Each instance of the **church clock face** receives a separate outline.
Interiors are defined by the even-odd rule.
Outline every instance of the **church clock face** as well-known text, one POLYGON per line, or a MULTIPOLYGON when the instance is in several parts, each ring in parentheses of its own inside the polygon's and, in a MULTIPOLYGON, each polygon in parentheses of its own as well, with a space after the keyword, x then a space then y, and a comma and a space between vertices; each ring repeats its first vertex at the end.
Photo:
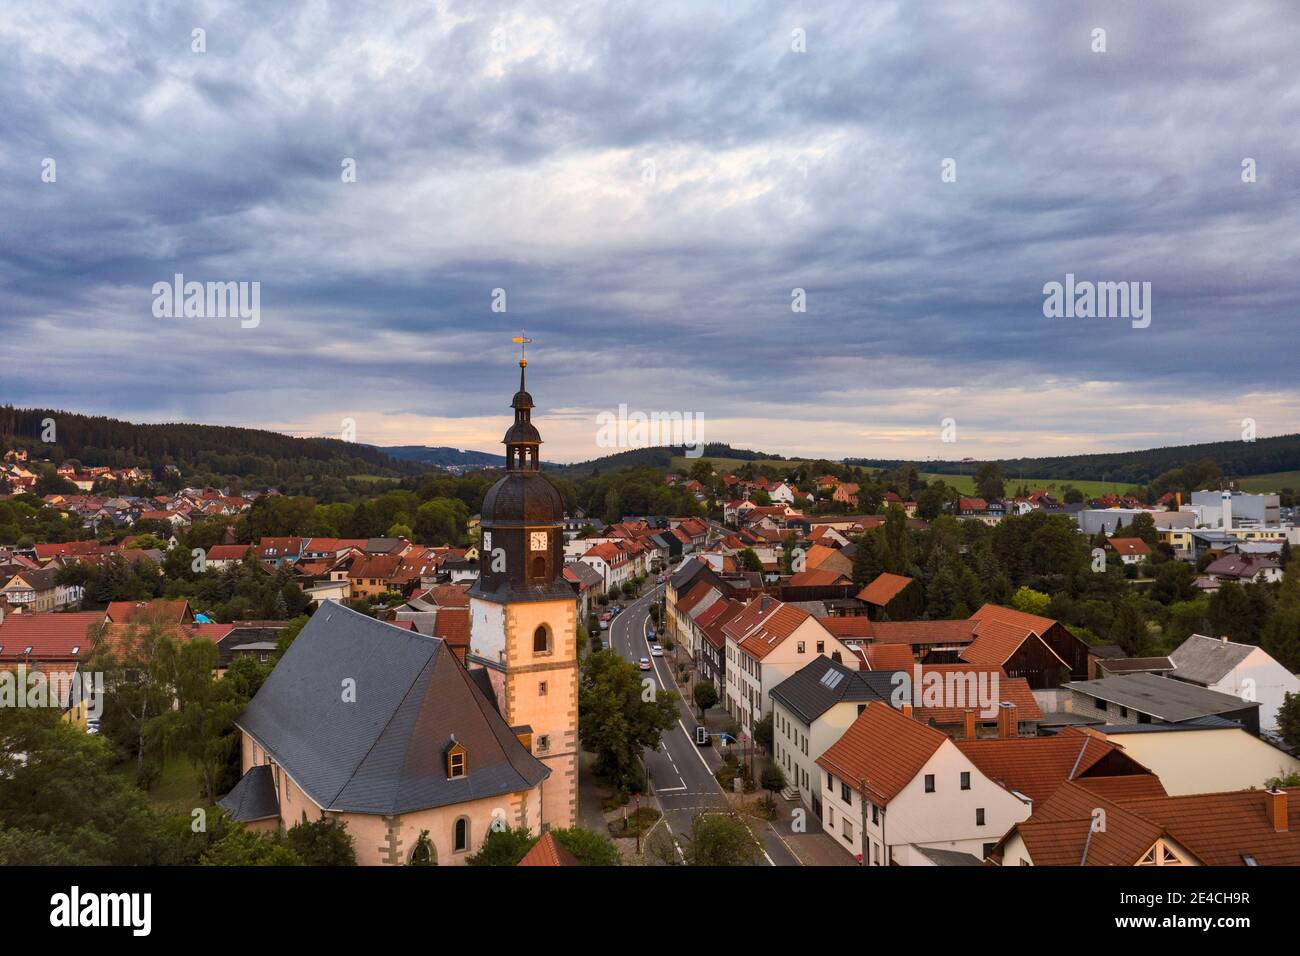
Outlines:
POLYGON ((542 532, 535 531, 530 533, 530 550, 535 551, 543 551, 547 550, 547 532, 541 531, 542 532))

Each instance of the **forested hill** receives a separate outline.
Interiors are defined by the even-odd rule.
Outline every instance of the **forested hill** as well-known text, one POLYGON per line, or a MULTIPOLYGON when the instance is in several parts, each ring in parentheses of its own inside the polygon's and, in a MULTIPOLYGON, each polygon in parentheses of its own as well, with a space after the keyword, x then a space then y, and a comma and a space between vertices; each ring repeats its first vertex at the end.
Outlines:
POLYGON ((173 464, 186 476, 227 476, 272 482, 302 476, 345 478, 354 475, 402 476, 425 473, 429 468, 418 463, 400 461, 372 446, 326 438, 299 438, 259 429, 177 423, 136 424, 109 418, 49 409, 22 409, 0 405, 0 445, 26 448, 32 456, 60 462, 74 460, 86 466, 137 467, 157 470, 173 464), (53 421, 55 431, 53 442, 42 441, 46 419, 53 421))
MULTIPOLYGON (((667 471, 672 467, 673 459, 687 454, 684 446, 655 446, 628 449, 595 459, 566 465, 543 463, 542 469, 559 477, 578 478, 627 468, 652 467, 667 471)), ((738 448, 722 443, 706 443, 701 457, 731 459, 750 461, 763 460, 782 460, 784 456, 738 448)))
MULTIPOLYGON (((997 461, 1005 475, 1021 474, 1050 479, 1102 480, 1138 485, 1152 482, 1160 475, 1209 459, 1215 461, 1226 477, 1242 477, 1300 469, 1300 433, 1246 441, 1242 440, 1164 447, 1138 451, 1053 457, 1002 459, 997 461)), ((971 461, 925 461, 924 471, 941 474, 971 473, 971 461)), ((848 464, 888 468, 897 467, 901 462, 886 460, 851 459, 848 464)))
POLYGON ((445 446, 433 446, 411 445, 409 446, 379 446, 379 450, 396 459, 443 467, 451 466, 478 467, 494 467, 503 468, 506 462, 505 455, 469 450, 463 450, 445 446))

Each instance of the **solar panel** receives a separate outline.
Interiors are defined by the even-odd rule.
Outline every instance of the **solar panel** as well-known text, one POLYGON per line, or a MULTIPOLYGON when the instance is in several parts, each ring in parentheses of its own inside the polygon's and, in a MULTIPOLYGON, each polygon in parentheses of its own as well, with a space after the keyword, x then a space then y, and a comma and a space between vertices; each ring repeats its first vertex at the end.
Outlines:
POLYGON ((829 689, 833 689, 843 680, 843 674, 835 669, 828 669, 819 682, 829 689))

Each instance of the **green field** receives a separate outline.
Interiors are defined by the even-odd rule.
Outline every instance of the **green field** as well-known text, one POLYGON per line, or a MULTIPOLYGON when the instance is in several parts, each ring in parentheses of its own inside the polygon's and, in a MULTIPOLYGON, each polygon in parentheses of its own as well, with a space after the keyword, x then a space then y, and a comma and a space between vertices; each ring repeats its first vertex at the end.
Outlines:
MULTIPOLYGON (((1060 498, 1066 486, 1076 487, 1089 499, 1109 492, 1121 494, 1133 487, 1132 483, 1077 479, 1052 479, 1036 477, 1021 477, 1015 474, 1004 474, 1004 482, 1008 493, 1012 494, 1023 485, 1031 491, 1045 490, 1060 498)), ((1285 487, 1300 489, 1300 470, 1246 477, 1238 480, 1239 487, 1248 493, 1276 492, 1285 487)), ((751 462, 742 459, 707 456, 719 473, 735 472, 748 463, 758 466, 766 465, 779 470, 791 470, 811 460, 793 459, 778 460, 768 459, 757 459, 751 462)), ((929 481, 939 479, 967 496, 974 493, 973 475, 936 474, 923 472, 922 477, 929 481)), ((696 460, 677 455, 672 461, 672 468, 688 471, 696 460)))
POLYGON ((1247 477, 1239 479, 1237 483, 1243 491, 1251 493, 1278 492, 1283 488, 1300 489, 1300 470, 1281 472, 1247 477))

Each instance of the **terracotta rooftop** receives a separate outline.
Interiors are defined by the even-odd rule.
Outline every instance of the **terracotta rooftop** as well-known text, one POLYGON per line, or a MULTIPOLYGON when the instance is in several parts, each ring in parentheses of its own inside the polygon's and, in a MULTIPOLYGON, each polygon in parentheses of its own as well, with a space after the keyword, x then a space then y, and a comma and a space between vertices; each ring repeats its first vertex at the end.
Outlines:
POLYGON ((816 761, 820 767, 854 787, 863 787, 881 804, 891 800, 916 776, 937 750, 949 740, 944 734, 904 715, 884 702, 869 702, 854 722, 816 761))
POLYGON ((886 572, 879 575, 857 594, 857 599, 872 605, 882 607, 887 604, 912 582, 912 578, 906 576, 891 574, 886 572))
MULTIPOLYGON (((1153 779, 1161 794, 1164 790, 1148 769, 1128 757, 1118 745, 1098 736, 1067 728, 1055 736, 960 740, 955 745, 987 776, 1007 789, 1026 794, 1036 805, 1048 799, 1063 784, 1071 780, 1079 780, 1095 770, 1098 776, 1138 775, 1153 779)), ((1153 785, 1148 779, 1141 784, 1149 794, 1153 785)))
POLYGON ((516 866, 580 866, 581 862, 559 843, 552 832, 548 831, 533 845, 516 866))

